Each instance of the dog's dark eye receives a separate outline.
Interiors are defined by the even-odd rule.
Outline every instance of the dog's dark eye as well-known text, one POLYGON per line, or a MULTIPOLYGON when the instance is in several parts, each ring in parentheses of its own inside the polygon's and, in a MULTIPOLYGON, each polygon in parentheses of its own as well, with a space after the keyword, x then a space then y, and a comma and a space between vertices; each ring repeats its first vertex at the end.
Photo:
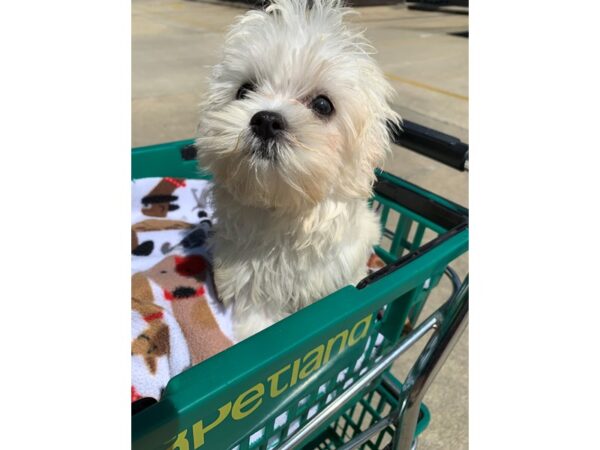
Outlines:
POLYGON ((330 116, 333 112, 334 108, 330 100, 325 96, 322 95, 315 98, 311 103, 311 108, 318 114, 322 116, 330 116))
POLYGON ((244 83, 238 90, 236 94, 236 100, 247 98, 247 96, 248 92, 253 91, 254 91, 255 87, 252 83, 244 83))

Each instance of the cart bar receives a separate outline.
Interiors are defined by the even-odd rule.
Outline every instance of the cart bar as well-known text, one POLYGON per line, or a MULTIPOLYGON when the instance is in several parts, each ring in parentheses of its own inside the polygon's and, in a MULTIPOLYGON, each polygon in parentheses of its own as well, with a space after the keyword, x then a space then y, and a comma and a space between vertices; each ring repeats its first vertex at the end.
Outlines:
POLYGON ((351 450, 359 447, 370 439, 374 435, 378 433, 386 428, 393 423, 394 419, 391 414, 377 422, 369 428, 361 433, 357 435, 350 441, 337 449, 335 450, 351 450))
MULTIPOLYGON (((351 450, 357 448, 369 440, 374 435, 387 427, 396 421, 398 416, 397 414, 397 410, 393 410, 388 415, 381 419, 369 428, 356 436, 350 441, 337 449, 338 450, 351 450)), ((381 383, 384 388, 400 401, 401 399, 401 390, 398 386, 391 382, 389 373, 384 373, 381 383)), ((412 450, 416 448, 417 437, 415 437, 411 449, 412 450)), ((421 415, 419 415, 419 420, 421 419, 421 415)), ((385 450, 390 446, 386 446, 385 450)))
POLYGON ((468 144, 462 142, 457 138, 404 119, 401 127, 390 121, 388 123, 388 128, 393 141, 397 144, 461 171, 468 169, 468 144))
POLYGON ((322 425, 328 421, 345 403, 351 399, 370 383, 380 375, 401 355, 424 336, 427 332, 438 324, 439 320, 439 315, 435 313, 427 319, 409 334, 389 353, 384 357, 348 389, 335 399, 312 420, 304 427, 282 444, 277 450, 292 450, 298 448, 299 444, 307 438, 322 425))
POLYGON ((397 425, 391 450, 408 450, 413 442, 421 402, 429 387, 467 325, 469 304, 468 293, 469 281, 467 276, 460 289, 439 311, 443 308, 442 314, 436 326, 437 330, 431 338, 423 351, 417 359, 407 377, 402 389, 403 400, 400 407, 397 425))

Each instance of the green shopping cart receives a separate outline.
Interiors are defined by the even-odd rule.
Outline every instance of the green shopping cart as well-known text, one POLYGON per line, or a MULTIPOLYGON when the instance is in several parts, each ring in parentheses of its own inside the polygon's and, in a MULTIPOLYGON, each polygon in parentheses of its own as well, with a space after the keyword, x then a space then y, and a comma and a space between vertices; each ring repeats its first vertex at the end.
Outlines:
MULTIPOLYGON (((379 171, 371 206, 379 211, 384 238, 374 251, 387 265, 364 279, 356 286, 347 286, 276 324, 174 377, 169 383, 160 401, 136 413, 132 418, 132 445, 135 450, 202 450, 380 449, 407 450, 416 446, 417 437, 427 426, 431 414, 421 402, 427 389, 467 322, 468 310, 468 278, 461 282, 448 265, 468 249, 468 209, 386 172, 379 171), (427 298, 443 276, 449 276, 453 282, 453 294, 443 306, 414 328, 427 298), (432 335, 403 384, 390 373, 390 365, 416 342, 428 335, 432 335)), ((132 179, 150 177, 209 178, 197 166, 193 141, 181 141, 132 149, 132 179)), ((430 133, 426 138, 435 141, 440 136, 430 133)), ((462 151, 462 169, 467 160, 462 151)))

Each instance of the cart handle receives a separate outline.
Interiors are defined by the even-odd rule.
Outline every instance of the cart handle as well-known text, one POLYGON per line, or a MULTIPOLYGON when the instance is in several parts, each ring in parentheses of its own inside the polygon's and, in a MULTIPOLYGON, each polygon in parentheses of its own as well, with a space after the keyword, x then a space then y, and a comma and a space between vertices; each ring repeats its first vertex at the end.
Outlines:
POLYGON ((468 152, 469 148, 468 144, 462 142, 457 138, 407 120, 403 120, 402 126, 388 120, 388 128, 394 144, 400 145, 444 164, 455 169, 462 171, 468 171, 468 152))

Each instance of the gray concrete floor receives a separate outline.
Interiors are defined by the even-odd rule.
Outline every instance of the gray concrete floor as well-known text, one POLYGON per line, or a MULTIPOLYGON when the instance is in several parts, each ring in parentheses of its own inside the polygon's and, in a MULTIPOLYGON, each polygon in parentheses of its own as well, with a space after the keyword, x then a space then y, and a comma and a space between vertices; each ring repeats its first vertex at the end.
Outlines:
MULTIPOLYGON (((198 114, 198 104, 210 66, 216 62, 226 28, 243 10, 241 6, 179 0, 132 0, 132 146, 140 146, 193 137, 198 114)), ((393 107, 405 118, 456 136, 468 143, 468 39, 449 34, 468 30, 468 15, 415 11, 399 5, 359 8, 361 15, 351 19, 367 29, 366 34, 378 51, 376 57, 399 95, 393 107)), ((468 448, 468 331, 462 337, 427 394, 425 401, 432 412, 432 422, 420 439, 419 448, 425 450, 460 450, 468 448)), ((463 205, 468 205, 468 176, 397 146, 385 169, 463 205)), ((438 307, 449 294, 449 283, 443 281, 428 303, 423 315, 438 307)), ((415 347, 392 370, 401 380, 420 349, 415 347)), ((453 265, 462 278, 468 271, 468 258, 464 255, 453 265)))

